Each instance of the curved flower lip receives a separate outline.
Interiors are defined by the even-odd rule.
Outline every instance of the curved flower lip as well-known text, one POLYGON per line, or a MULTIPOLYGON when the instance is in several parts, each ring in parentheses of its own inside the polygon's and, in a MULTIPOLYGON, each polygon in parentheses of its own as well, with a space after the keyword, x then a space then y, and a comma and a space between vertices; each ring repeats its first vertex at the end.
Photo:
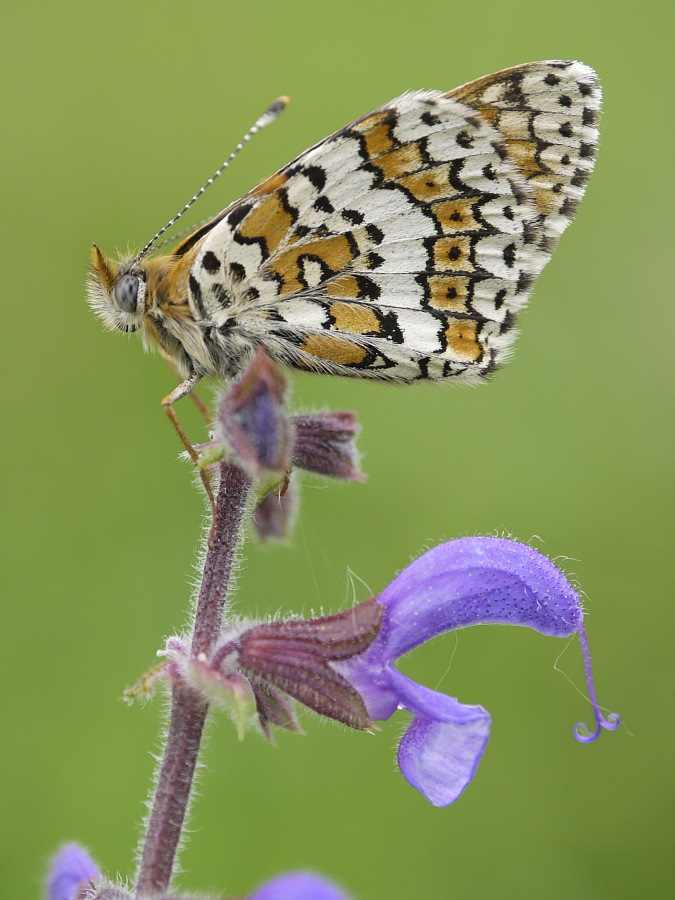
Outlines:
POLYGON ((393 667, 393 661, 421 644, 445 632, 475 624, 510 624, 532 628, 547 636, 566 637, 578 632, 581 642, 590 697, 597 723, 593 733, 578 725, 575 734, 582 742, 596 739, 602 728, 613 730, 621 722, 617 716, 603 717, 597 705, 579 595, 555 565, 531 547, 509 540, 490 537, 473 537, 447 542, 427 552, 402 571, 377 599, 385 610, 380 631, 367 652, 338 666, 340 671, 360 692, 373 719, 388 719, 399 707, 413 713, 413 720, 400 745, 398 759, 403 776, 434 805, 443 806, 455 801, 473 778, 489 736, 490 716, 481 706, 467 706, 458 701, 412 682, 393 667))
POLYGON ((456 539, 428 551, 406 568, 382 593, 379 600, 387 609, 388 615, 372 650, 379 645, 383 657, 390 659, 398 657, 440 633, 470 625, 492 623, 528 626, 546 635, 568 636, 576 631, 583 618, 578 595, 560 571, 546 558, 528 546, 504 539, 488 537, 456 539))
POLYGON ((79 888, 91 880, 99 877, 98 869, 87 853, 78 844, 70 843, 62 846, 53 860, 46 881, 46 900, 75 900, 78 893, 79 888))
POLYGON ((256 890, 249 896, 248 900, 351 900, 348 896, 327 880, 310 873, 298 872, 282 875, 274 878, 256 890))

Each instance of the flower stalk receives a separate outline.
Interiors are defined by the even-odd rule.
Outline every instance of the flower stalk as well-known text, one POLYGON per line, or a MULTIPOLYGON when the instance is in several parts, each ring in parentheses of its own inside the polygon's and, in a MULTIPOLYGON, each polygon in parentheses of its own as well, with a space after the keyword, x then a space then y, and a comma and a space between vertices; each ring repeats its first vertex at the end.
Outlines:
MULTIPOLYGON (((193 687, 173 679, 171 713, 166 743, 142 848, 135 895, 140 898, 157 896, 168 889, 190 800, 200 745, 209 705, 193 687)), ((251 486, 251 478, 237 466, 225 462, 220 464, 220 483, 217 496, 213 529, 203 568, 203 574, 192 627, 191 650, 194 657, 210 654, 219 636, 234 562, 241 535, 243 521, 251 486)))

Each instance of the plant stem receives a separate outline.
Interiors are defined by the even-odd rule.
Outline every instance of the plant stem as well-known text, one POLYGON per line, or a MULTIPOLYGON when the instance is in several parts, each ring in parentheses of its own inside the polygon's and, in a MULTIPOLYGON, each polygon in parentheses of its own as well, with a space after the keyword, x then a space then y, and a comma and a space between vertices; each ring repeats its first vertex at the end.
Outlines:
MULTIPOLYGON (((136 888, 137 898, 150 898, 166 891, 169 886, 190 798, 203 730, 208 712, 208 704, 193 690, 178 682, 172 682, 172 703, 168 733, 143 845, 136 888)), ((191 651, 193 658, 200 654, 210 655, 219 637, 233 564, 240 539, 243 520, 251 485, 248 475, 236 466, 223 462, 220 469, 220 485, 216 502, 214 525, 205 561, 192 630, 191 651)))
POLYGON ((195 614, 192 637, 191 652, 194 657, 201 653, 208 655, 212 652, 220 635, 224 607, 227 598, 229 581, 241 531, 242 522, 251 487, 251 479, 240 467, 222 462, 220 469, 220 484, 216 505, 215 524, 204 567, 195 614))
POLYGON ((177 684, 173 690, 170 724, 160 772, 143 848, 136 892, 137 897, 148 898, 162 893, 168 889, 190 797, 203 729, 209 707, 195 692, 177 684))

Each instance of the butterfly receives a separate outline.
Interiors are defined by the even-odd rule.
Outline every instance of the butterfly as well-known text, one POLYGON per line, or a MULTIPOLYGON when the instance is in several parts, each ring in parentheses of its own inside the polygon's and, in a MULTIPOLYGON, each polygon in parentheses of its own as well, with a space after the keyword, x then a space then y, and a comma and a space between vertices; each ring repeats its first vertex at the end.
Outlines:
MULTIPOLYGON (((88 286, 89 305, 108 327, 127 332, 140 331, 145 347, 156 347, 183 380, 162 402, 185 442, 171 405, 188 393, 203 376, 231 380, 244 370, 260 345, 277 363, 307 371, 409 383, 419 380, 471 382, 481 381, 507 358, 515 336, 515 318, 526 303, 535 280, 576 211, 595 162, 601 92, 596 73, 586 65, 571 61, 543 61, 514 66, 448 91, 408 92, 325 138, 179 242, 170 252, 151 256, 156 239, 192 204, 214 178, 137 254, 112 260, 93 247, 88 286)), ((272 105, 244 139, 276 117, 286 103, 283 98, 272 105)))

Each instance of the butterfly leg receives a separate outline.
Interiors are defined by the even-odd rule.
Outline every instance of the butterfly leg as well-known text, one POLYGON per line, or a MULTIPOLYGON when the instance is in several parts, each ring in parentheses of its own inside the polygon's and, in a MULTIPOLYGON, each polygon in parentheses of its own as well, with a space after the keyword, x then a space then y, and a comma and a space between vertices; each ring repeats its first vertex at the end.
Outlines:
MULTIPOLYGON (((189 391, 189 397, 208 425, 211 425, 212 420, 212 416, 210 408, 198 393, 190 388, 189 391)), ((176 368, 169 362, 169 366, 174 375, 178 378, 180 377, 176 368)), ((193 388, 196 383, 195 381, 192 385, 193 388)), ((182 393, 180 397, 184 396, 182 393)))
POLYGON ((208 425, 211 425, 212 417, 211 411, 207 404, 197 392, 190 392, 189 396, 200 413, 208 425))
POLYGON ((190 457, 197 468, 211 507, 212 519, 215 513, 215 500, 211 484, 206 471, 200 466, 198 455, 182 427, 173 408, 173 404, 190 393, 201 378, 199 374, 193 373, 180 384, 168 395, 161 402, 164 410, 190 457))

